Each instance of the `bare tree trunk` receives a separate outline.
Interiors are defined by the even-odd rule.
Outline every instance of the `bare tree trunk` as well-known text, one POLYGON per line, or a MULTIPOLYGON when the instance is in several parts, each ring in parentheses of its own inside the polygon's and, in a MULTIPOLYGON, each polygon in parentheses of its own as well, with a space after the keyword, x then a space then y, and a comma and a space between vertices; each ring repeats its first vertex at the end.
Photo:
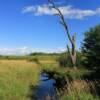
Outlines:
POLYGON ((70 55, 70 56, 74 69, 76 69, 76 34, 74 34, 74 36, 72 38, 72 45, 71 43, 72 47, 72 49, 71 51, 68 45, 67 46, 68 51, 70 55))
POLYGON ((76 32, 72 37, 69 31, 68 26, 65 20, 64 16, 58 7, 56 7, 56 6, 52 0, 48 0, 51 5, 52 3, 52 8, 56 10, 57 12, 57 14, 54 14, 60 17, 60 23, 62 24, 66 31, 66 33, 71 44, 71 51, 70 48, 67 44, 67 46, 68 52, 70 56, 74 69, 76 69, 76 57, 77 59, 76 52, 76 32))

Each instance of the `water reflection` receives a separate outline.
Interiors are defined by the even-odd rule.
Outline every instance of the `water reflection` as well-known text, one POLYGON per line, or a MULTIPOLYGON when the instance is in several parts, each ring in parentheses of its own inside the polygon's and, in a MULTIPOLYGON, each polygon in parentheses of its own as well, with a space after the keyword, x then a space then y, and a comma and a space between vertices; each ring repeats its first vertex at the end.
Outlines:
POLYGON ((56 88, 54 87, 55 81, 53 79, 49 79, 48 81, 48 77, 45 76, 47 75, 41 75, 41 81, 39 87, 37 89, 37 93, 36 91, 37 96, 37 100, 45 100, 45 98, 49 98, 48 100, 50 99, 51 100, 58 100, 57 91, 56 93, 56 88), (51 97, 51 99, 50 98, 51 97))

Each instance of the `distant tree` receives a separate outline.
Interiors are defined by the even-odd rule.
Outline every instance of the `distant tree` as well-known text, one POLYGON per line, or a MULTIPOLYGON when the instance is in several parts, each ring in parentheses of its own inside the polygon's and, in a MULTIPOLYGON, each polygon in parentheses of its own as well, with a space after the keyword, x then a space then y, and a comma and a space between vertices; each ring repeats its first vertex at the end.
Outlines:
POLYGON ((99 25, 95 27, 90 29, 89 31, 85 33, 85 38, 82 45, 82 51, 85 57, 84 60, 84 64, 90 68, 100 68, 100 25, 99 25))
POLYGON ((69 29, 65 19, 64 16, 60 10, 55 4, 53 1, 54 0, 48 0, 49 2, 52 6, 52 8, 56 10, 57 12, 55 15, 59 16, 60 20, 61 25, 62 24, 66 31, 67 36, 71 44, 72 48, 68 47, 70 46, 68 44, 67 47, 72 63, 73 66, 76 70, 76 56, 77 58, 76 53, 76 32, 72 37, 69 31, 69 29))

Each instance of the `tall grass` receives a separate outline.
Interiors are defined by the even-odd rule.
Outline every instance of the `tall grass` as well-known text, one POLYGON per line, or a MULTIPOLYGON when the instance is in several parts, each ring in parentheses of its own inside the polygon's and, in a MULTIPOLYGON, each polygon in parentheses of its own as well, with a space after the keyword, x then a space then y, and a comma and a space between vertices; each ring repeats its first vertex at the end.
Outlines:
POLYGON ((34 63, 28 62, 24 60, 20 60, 22 61, 18 60, 17 61, 15 60, 0 60, 0 100, 28 100, 29 88, 31 85, 36 86, 38 84, 39 78, 40 68, 34 63))
MULTIPOLYGON (((97 91, 94 89, 98 88, 94 86, 98 86, 100 82, 96 81, 92 82, 92 81, 81 80, 81 78, 84 74, 88 74, 89 72, 88 70, 84 69, 80 69, 74 70, 71 68, 62 67, 58 66, 58 62, 56 61, 56 57, 52 58, 52 57, 45 56, 47 57, 41 56, 37 56, 39 57, 31 57, 32 61, 27 60, 29 59, 23 60, 0 60, 0 100, 30 100, 30 94, 35 95, 35 89, 34 91, 30 91, 30 87, 37 87, 37 86, 39 82, 40 72, 43 70, 52 71, 50 72, 54 71, 59 75, 63 77, 64 76, 69 76, 73 78, 73 82, 68 85, 68 89, 67 90, 63 92, 63 97, 62 95, 61 100, 100 100, 97 95, 97 91), (91 91, 91 87, 92 89, 92 94, 91 91)), ((50 97, 48 96, 49 99, 47 100, 50 100, 50 97)), ((57 75, 56 77, 58 77, 57 75)))
POLYGON ((99 95, 98 97, 97 91, 95 85, 95 84, 99 86, 100 82, 98 81, 91 81, 83 80, 79 79, 81 80, 75 80, 74 82, 70 83, 68 87, 67 92, 65 92, 64 96, 62 96, 61 100, 100 100, 99 95))

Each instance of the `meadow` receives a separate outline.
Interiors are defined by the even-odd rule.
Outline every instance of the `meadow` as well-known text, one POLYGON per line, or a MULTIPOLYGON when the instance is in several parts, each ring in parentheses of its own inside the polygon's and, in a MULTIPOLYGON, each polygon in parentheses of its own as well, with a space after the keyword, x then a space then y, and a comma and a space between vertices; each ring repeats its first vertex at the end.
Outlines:
MULTIPOLYGON (((30 90, 31 86, 34 87, 38 87, 36 86, 39 84, 41 69, 42 71, 43 66, 45 67, 47 65, 51 65, 55 64, 55 58, 54 56, 52 60, 51 57, 52 56, 43 56, 27 57, 23 56, 25 57, 15 56, 8 56, 4 57, 1 57, 0 60, 0 100, 30 100, 30 94, 31 96, 30 90), (39 63, 38 63, 33 59, 39 59, 39 63)), ((33 95, 35 94, 35 90, 37 89, 34 88, 34 90, 32 94, 33 95)))
POLYGON ((28 98, 29 93, 29 89, 31 85, 35 86, 38 85, 39 79, 39 72, 40 74, 39 66, 37 66, 37 64, 29 62, 25 60, 0 60, 0 100, 29 100, 29 96, 28 98))
MULTIPOLYGON (((0 60, 0 100, 36 100, 32 97, 30 96, 35 96, 36 94, 35 92, 39 84, 40 76, 41 72, 44 70, 50 73, 51 72, 55 73, 55 77, 57 78, 61 77, 60 78, 66 77, 69 81, 70 79, 73 80, 69 82, 66 89, 66 86, 62 87, 60 92, 59 93, 61 96, 61 100, 100 100, 100 99, 98 96, 98 92, 96 89, 96 88, 100 89, 100 84, 99 86, 100 81, 94 80, 96 81, 85 80, 87 79, 82 79, 83 76, 90 73, 90 71, 84 68, 79 68, 76 70, 75 70, 72 68, 68 68, 59 66, 58 60, 57 60, 59 56, 47 55, 37 55, 35 56, 17 57, 4 57, 1 59, 0 60), (34 90, 32 91, 31 92, 31 87, 34 90)), ((45 100, 53 100, 49 98, 45 100)))

